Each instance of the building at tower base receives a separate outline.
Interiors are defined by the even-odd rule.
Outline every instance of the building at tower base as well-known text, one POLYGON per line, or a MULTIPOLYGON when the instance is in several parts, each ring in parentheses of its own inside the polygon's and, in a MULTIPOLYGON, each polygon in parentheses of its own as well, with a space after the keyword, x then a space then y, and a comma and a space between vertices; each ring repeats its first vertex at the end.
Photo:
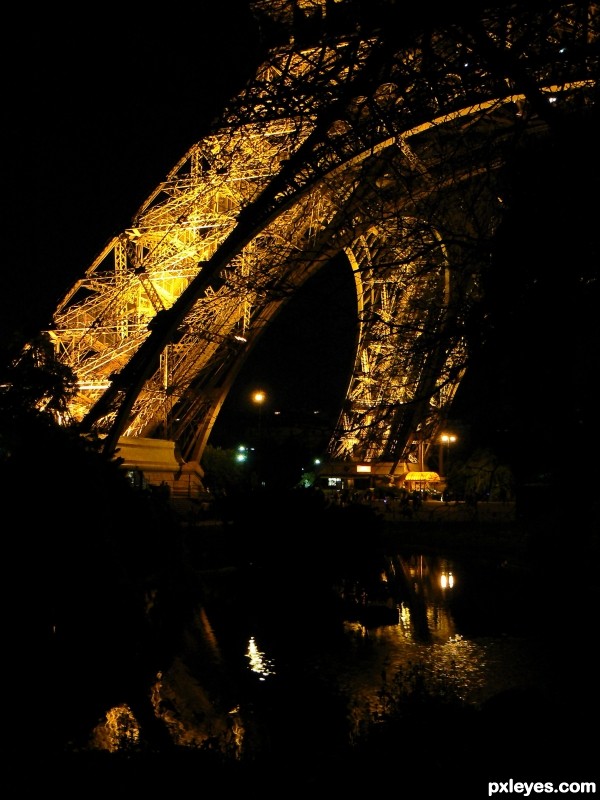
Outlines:
POLYGON ((318 474, 317 485, 326 492, 362 492, 378 489, 395 489, 403 488, 411 492, 417 490, 427 491, 441 488, 441 479, 438 473, 419 468, 418 465, 406 462, 399 462, 395 465, 391 462, 366 462, 334 461, 323 465, 318 474))
POLYGON ((202 500, 206 494, 203 481, 204 471, 198 462, 184 462, 177 451, 175 441, 138 437, 120 437, 115 454, 120 461, 120 466, 126 473, 133 485, 140 488, 147 486, 162 487, 172 499, 182 498, 202 500))

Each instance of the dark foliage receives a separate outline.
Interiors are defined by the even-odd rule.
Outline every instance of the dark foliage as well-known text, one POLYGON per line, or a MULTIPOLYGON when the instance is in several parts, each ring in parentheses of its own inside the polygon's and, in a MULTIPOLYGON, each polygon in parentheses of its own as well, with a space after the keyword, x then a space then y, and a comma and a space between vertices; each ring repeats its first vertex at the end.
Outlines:
POLYGON ((44 345, 5 366, 6 381, 0 394, 0 476, 4 514, 3 559, 9 592, 6 644, 10 653, 9 702, 15 724, 11 744, 16 750, 29 746, 32 725, 47 747, 59 752, 68 743, 81 743, 107 707, 128 701, 144 713, 147 685, 178 629, 163 626, 164 618, 177 602, 181 589, 180 530, 168 507, 157 494, 133 490, 116 462, 103 455, 97 442, 79 434, 75 425, 58 425, 54 413, 63 409, 73 381, 67 370, 56 365, 44 345))

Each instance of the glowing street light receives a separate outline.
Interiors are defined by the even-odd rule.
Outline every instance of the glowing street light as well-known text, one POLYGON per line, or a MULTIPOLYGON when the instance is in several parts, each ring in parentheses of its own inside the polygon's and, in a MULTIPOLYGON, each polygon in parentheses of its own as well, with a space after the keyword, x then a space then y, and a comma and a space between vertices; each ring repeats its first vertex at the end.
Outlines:
POLYGON ((258 407, 258 428, 256 460, 256 471, 260 481, 260 474, 264 455, 262 451, 262 408, 264 403, 267 398, 267 393, 260 389, 258 389, 252 393, 252 400, 258 407))
POLYGON ((261 445, 262 443, 262 407, 266 399, 266 393, 262 390, 256 390, 252 395, 252 399, 254 403, 258 406, 258 444, 261 445))
POLYGON ((444 433, 440 435, 439 456, 439 467, 438 471, 441 477, 444 475, 444 465, 443 461, 444 445, 446 446, 446 452, 449 456, 449 446, 457 441, 457 438, 454 434, 444 433))

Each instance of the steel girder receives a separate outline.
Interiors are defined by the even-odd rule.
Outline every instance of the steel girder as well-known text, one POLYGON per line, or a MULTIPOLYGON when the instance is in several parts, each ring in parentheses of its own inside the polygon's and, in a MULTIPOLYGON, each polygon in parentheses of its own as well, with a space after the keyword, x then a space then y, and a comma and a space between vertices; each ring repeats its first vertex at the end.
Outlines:
MULTIPOLYGON (((583 114, 598 101, 598 4, 578 2, 534 12, 514 6, 473 17, 472 22, 414 36, 409 44, 398 40, 391 26, 366 25, 301 46, 293 37, 269 50, 257 74, 227 106, 208 134, 187 152, 139 209, 128 228, 111 240, 57 307, 51 332, 59 359, 74 369, 80 389, 69 411, 85 430, 97 430, 111 451, 121 435, 175 439, 185 460, 199 461, 220 409, 244 361, 275 315, 310 276, 340 253, 345 253, 357 281, 357 354, 346 400, 330 445, 332 459, 415 460, 418 441, 430 440, 448 409, 466 367, 468 355, 464 329, 472 304, 478 301, 480 277, 488 265, 490 242, 501 218, 505 165, 524 139, 548 135, 573 114, 583 114)), ((256 13, 289 23, 290 3, 254 4, 256 13)))

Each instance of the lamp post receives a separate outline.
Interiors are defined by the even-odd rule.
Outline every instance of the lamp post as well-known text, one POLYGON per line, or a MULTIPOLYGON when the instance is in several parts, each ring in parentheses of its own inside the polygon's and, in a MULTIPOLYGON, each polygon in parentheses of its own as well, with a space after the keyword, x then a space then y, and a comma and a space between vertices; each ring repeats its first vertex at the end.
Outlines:
POLYGON ((262 406, 266 399, 266 393, 262 390, 258 390, 253 393, 252 398, 254 403, 258 405, 258 439, 260 443, 261 436, 262 407, 262 406))
POLYGON ((445 433, 440 435, 439 454, 439 471, 438 469, 441 478, 444 474, 444 444, 446 447, 446 453, 448 457, 449 451, 450 444, 456 442, 457 438, 454 434, 445 433))
POLYGON ((259 485, 263 485, 262 480, 263 463, 262 440, 262 407, 266 399, 266 393, 262 390, 257 390, 253 392, 252 397, 253 402, 258 406, 258 422, 257 443, 255 456, 256 470, 259 485))

